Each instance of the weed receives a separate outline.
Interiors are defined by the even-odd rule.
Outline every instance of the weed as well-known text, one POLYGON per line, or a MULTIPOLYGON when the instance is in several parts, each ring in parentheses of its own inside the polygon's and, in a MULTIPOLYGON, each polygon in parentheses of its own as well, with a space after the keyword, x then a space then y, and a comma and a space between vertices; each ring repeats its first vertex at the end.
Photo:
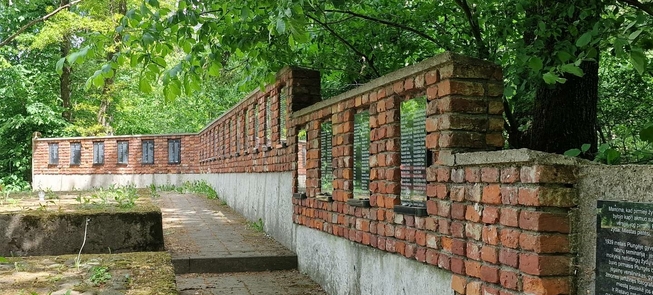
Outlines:
POLYGON ((205 196, 209 199, 219 199, 217 192, 204 180, 199 180, 191 182, 189 181, 183 182, 181 186, 176 186, 171 184, 161 185, 158 188, 159 191, 175 191, 179 193, 193 193, 200 194, 205 196))
POLYGON ((261 218, 259 218, 258 221, 252 222, 248 222, 247 225, 251 228, 258 232, 264 232, 264 224, 261 218))
POLYGON ((157 190, 157 188, 155 184, 150 184, 149 188, 150 188, 151 197, 153 198, 157 198, 161 197, 157 190))
POLYGON ((111 274, 109 272, 108 267, 103 267, 97 266, 99 267, 94 267, 91 269, 91 273, 90 280, 93 284, 98 285, 104 284, 112 278, 111 274))
POLYGON ((6 263, 9 261, 4 257, 0 256, 0 263, 6 263))

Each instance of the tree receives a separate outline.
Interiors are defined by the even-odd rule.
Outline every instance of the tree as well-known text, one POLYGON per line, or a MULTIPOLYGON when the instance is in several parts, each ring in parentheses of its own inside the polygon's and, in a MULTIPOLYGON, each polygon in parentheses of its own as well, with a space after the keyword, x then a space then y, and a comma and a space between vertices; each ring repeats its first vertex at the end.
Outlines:
POLYGON ((112 61, 117 65, 128 64, 141 65, 143 74, 139 81, 140 89, 149 90, 149 85, 161 80, 168 98, 197 90, 203 75, 215 76, 233 56, 244 60, 251 77, 268 77, 286 63, 323 70, 327 94, 336 93, 445 50, 449 50, 498 62, 504 67, 506 90, 505 97, 506 123, 512 147, 526 147, 558 153, 585 143, 596 147, 599 52, 609 47, 614 48, 616 57, 627 59, 642 73, 647 69, 646 47, 641 45, 642 40, 651 40, 650 17, 651 4, 628 0, 613 2, 596 0, 588 1, 479 1, 459 0, 439 2, 431 1, 360 1, 349 3, 342 1, 214 1, 180 0, 175 7, 163 7, 155 0, 145 0, 138 8, 128 11, 117 31, 124 34, 123 43, 125 50, 112 61), (178 63, 170 65, 160 62, 162 58, 175 52, 180 47, 187 56, 178 63))

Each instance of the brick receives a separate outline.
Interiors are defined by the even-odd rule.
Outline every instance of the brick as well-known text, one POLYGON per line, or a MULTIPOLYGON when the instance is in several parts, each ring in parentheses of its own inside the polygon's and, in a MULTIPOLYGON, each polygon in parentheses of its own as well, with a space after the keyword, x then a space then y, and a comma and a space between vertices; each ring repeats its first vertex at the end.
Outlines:
POLYGON ((504 207, 500 209, 500 218, 499 223, 505 226, 516 227, 518 227, 519 221, 519 214, 520 210, 519 209, 507 207, 504 207))
POLYGON ((482 222, 486 224, 494 224, 500 221, 499 207, 489 206, 485 206, 483 210, 482 217, 482 222))
POLYGON ((462 256, 465 256, 466 254, 466 241, 461 239, 452 239, 451 253, 462 256))
POLYGON ((485 285, 482 287, 482 291, 483 295, 500 295, 500 290, 490 285, 485 285))
POLYGON ((440 75, 438 71, 436 70, 435 70, 425 73, 424 77, 425 85, 429 85, 434 84, 440 81, 440 75))
POLYGON ((459 169, 452 169, 451 172, 451 178, 452 182, 457 183, 463 183, 465 180, 465 170, 461 168, 459 169))
POLYGON ((423 247, 418 247, 415 252, 415 259, 418 261, 422 262, 426 262, 426 251, 427 249, 423 247))
POLYGON ((467 167, 469 168, 465 168, 465 181, 468 182, 473 183, 480 182, 481 176, 481 172, 479 168, 473 167, 467 167))
POLYGON ((480 262, 472 260, 465 260, 465 271, 467 275, 473 277, 477 278, 481 278, 481 268, 482 264, 480 262))
POLYGON ((449 217, 451 212, 451 203, 446 201, 437 201, 437 215, 444 217, 449 217))
POLYGON ((518 290, 519 288, 519 274, 516 272, 508 270, 500 270, 500 284, 505 288, 514 290, 518 290))
MULTIPOLYGON (((484 96, 485 91, 483 84, 476 82, 463 81, 446 79, 438 83, 440 97, 448 95, 456 94, 468 96, 484 96)), ((428 80, 428 74, 427 77, 427 82, 428 80)))
POLYGON ((483 229, 483 225, 478 223, 469 223, 465 224, 465 236, 468 238, 475 240, 481 240, 482 236, 483 229))
POLYGON ((512 186, 508 186, 502 185, 500 191, 501 196, 502 204, 509 205, 518 205, 518 187, 512 186))
POLYGON ((454 221, 450 223, 450 230, 452 237, 459 238, 464 238, 465 236, 465 224, 462 222, 456 221, 454 221))
POLYGON ((482 235, 482 241, 491 245, 498 245, 499 243, 499 237, 498 228, 495 226, 489 225, 485 225, 487 226, 483 226, 482 235))
POLYGON ((516 250, 504 248, 499 249, 499 262, 504 265, 509 266, 513 268, 518 268, 519 264, 519 252, 516 250))
POLYGON ((424 224, 424 228, 427 230, 433 231, 437 231, 438 227, 438 225, 436 222, 435 218, 429 217, 425 218, 424 217, 425 222, 424 224))
POLYGON ((468 185, 467 185, 465 189, 465 199, 472 202, 481 202, 482 198, 482 194, 483 186, 484 185, 476 183, 478 184, 468 185))
POLYGON ((450 269, 453 273, 465 275, 464 261, 463 259, 456 257, 451 257, 450 260, 450 269))
MULTIPOLYGON (((467 205, 465 211, 465 219, 472 222, 480 222, 481 220, 481 215, 483 212, 483 208, 480 206, 467 205)), ((460 203, 455 203, 458 204, 460 203)))
POLYGON ((552 165, 537 165, 533 166, 525 166, 520 169, 520 179, 522 183, 551 183, 572 184, 576 182, 577 168, 572 166, 552 165))
POLYGON ((503 168, 501 171, 500 181, 503 183, 514 183, 520 180, 519 171, 520 171, 518 168, 514 167, 510 167, 508 168, 503 168))
POLYGON ((570 279, 567 277, 538 277, 526 275, 523 275, 522 281, 523 285, 523 292, 526 294, 538 295, 561 294, 572 294, 571 289, 570 279))
POLYGON ((426 234, 424 231, 420 230, 415 232, 415 242, 420 246, 426 246, 426 234))
POLYGON ((516 229, 508 228, 502 228, 500 231, 500 240, 501 244, 505 247, 516 249, 519 246, 520 238, 521 231, 516 229))
POLYGON ((481 180, 482 182, 491 183, 495 183, 499 181, 499 177, 500 173, 498 168, 487 167, 483 167, 482 169, 481 167, 481 180))
POLYGON ((426 252, 426 262, 429 264, 433 265, 437 265, 439 256, 439 254, 436 250, 432 249, 427 249, 426 252))
POLYGON ((490 246, 483 246, 481 249, 481 259, 486 262, 492 263, 493 264, 497 264, 499 261, 499 253, 498 248, 490 246))
POLYGON ((571 260, 568 256, 550 255, 544 255, 532 253, 521 253, 519 256, 519 270, 527 274, 545 276, 564 275, 568 275, 570 271, 571 260))
POLYGON ((461 294, 465 294, 465 292, 467 285, 468 280, 466 277, 458 275, 453 275, 451 281, 451 288, 455 291, 461 294))
POLYGON ((482 198, 482 202, 488 204, 501 204, 502 202, 500 190, 500 186, 497 184, 491 184, 484 187, 483 190, 482 198))
POLYGON ((467 284, 466 293, 466 295, 484 295, 480 292, 482 292, 482 282, 478 281, 472 281, 467 284))
POLYGON ((485 264, 481 266, 481 271, 480 269, 481 275, 481 280, 491 283, 499 283, 499 268, 495 266, 485 265, 485 264))
POLYGON ((438 243, 440 239, 439 236, 437 236, 433 234, 427 233, 426 236, 426 246, 429 248, 438 249, 438 243))
POLYGON ((570 207, 575 206, 576 190, 572 188, 556 187, 521 187, 519 190, 519 204, 527 206, 537 206, 560 207, 570 207))
POLYGON ((452 185, 450 188, 450 198, 452 201, 461 202, 465 200, 465 186, 461 185, 452 185))
POLYGON ((452 253, 453 245, 453 239, 449 238, 451 237, 442 236, 440 239, 441 247, 441 249, 447 252, 452 253))
POLYGON ((569 233, 570 229, 569 218, 566 214, 522 210, 520 213, 519 226, 521 229, 543 232, 552 232, 569 233))
POLYGON ((450 270, 450 256, 445 254, 440 253, 438 259, 438 266, 446 270, 450 270))
POLYGON ((480 244, 472 242, 467 242, 466 249, 466 257, 470 259, 477 260, 481 260, 481 251, 482 247, 480 244))
POLYGON ((520 246, 523 250, 532 251, 536 253, 569 253, 570 249, 570 244, 568 236, 563 234, 537 234, 530 232, 522 232, 519 238, 519 242, 520 246))
POLYGON ((463 220, 465 219, 465 215, 466 205, 462 203, 459 203, 455 202, 451 204, 451 217, 454 219, 463 220))

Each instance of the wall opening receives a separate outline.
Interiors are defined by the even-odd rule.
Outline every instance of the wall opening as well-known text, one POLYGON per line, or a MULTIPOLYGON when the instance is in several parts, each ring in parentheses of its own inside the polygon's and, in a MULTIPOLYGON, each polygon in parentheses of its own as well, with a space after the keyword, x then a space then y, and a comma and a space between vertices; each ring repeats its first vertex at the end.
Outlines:
POLYGON ((425 140, 426 136, 426 129, 425 125, 426 115, 426 106, 427 102, 426 97, 420 97, 401 102, 400 117, 400 125, 401 163, 400 167, 401 183, 401 200, 403 204, 422 203, 426 201, 426 178, 427 152, 425 140))

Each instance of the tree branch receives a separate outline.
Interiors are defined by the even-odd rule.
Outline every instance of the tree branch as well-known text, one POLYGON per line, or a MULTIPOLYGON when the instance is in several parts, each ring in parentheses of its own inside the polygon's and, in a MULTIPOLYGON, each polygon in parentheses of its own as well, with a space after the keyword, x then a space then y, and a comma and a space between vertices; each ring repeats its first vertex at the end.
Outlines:
POLYGON ((643 11, 652 16, 653 16, 653 9, 645 4, 640 2, 637 0, 618 0, 618 1, 634 7, 639 9, 643 11))
POLYGON ((400 28, 407 31, 411 32, 419 36, 436 44, 440 45, 438 40, 422 32, 408 26, 380 19, 357 13, 351 11, 337 10, 324 10, 324 12, 330 12, 337 13, 346 14, 357 17, 363 19, 375 22, 394 27, 400 28))
POLYGON ((455 0, 456 4, 463 10, 472 30, 472 34, 475 39, 477 46, 478 50, 479 58, 484 59, 489 58, 489 52, 482 38, 480 27, 477 20, 471 10, 466 0, 455 0))
POLYGON ((373 64, 371 59, 365 54, 361 52, 345 39, 338 34, 331 28, 326 24, 322 22, 315 17, 312 16, 308 14, 306 14, 306 16, 322 26, 326 29, 335 37, 343 43, 357 54, 361 56, 367 61, 371 68, 377 76, 378 77, 382 76, 373 64))
POLYGON ((39 22, 42 22, 46 20, 55 15, 61 11, 70 7, 80 2, 85 1, 83 0, 78 0, 74 1, 69 3, 70 4, 63 5, 59 7, 50 13, 40 18, 30 21, 29 23, 22 27, 15 33, 1 42, 0 43, 0 47, 2 47, 13 40, 14 39, 30 27, 34 25, 39 22))

